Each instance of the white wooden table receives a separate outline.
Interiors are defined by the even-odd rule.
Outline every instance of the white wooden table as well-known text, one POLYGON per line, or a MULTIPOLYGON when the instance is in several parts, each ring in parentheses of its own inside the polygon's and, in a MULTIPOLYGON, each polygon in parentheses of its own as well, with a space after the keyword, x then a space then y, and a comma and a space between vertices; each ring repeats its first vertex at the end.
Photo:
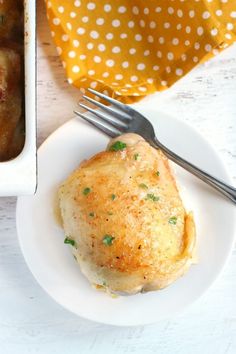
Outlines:
MULTIPOLYGON (((236 251, 233 255, 223 274, 203 297, 184 313, 170 320, 144 327, 124 328, 109 327, 84 320, 68 312, 55 303, 37 284, 26 265, 18 244, 15 226, 15 198, 0 198, 0 354, 29 354, 33 353, 52 354, 78 354, 89 353, 93 354, 108 353, 115 354, 132 353, 147 354, 151 353, 170 354, 236 354, 236 251)), ((236 185, 236 45, 213 60, 197 68, 168 91, 148 98, 162 110, 179 116, 200 131, 217 150, 227 165, 236 185)), ((38 11, 39 16, 38 37, 38 140, 39 144, 55 129, 73 116, 72 111, 80 97, 79 91, 66 83, 64 72, 51 41, 43 9, 43 5, 40 0, 38 11)))

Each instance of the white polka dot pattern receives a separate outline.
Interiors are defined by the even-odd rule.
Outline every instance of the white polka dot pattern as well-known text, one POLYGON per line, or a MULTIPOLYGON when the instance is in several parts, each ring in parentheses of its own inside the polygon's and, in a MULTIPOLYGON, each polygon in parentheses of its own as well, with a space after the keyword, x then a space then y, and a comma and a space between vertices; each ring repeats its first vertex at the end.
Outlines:
POLYGON ((51 33, 56 45, 57 53, 61 56, 63 65, 67 72, 68 82, 83 89, 87 87, 95 88, 101 91, 117 95, 126 102, 135 101, 152 92, 169 87, 199 63, 217 54, 236 40, 236 0, 183 0, 175 1, 171 0, 141 1, 119 0, 113 1, 109 0, 89 1, 46 0, 47 15, 51 26, 51 33))

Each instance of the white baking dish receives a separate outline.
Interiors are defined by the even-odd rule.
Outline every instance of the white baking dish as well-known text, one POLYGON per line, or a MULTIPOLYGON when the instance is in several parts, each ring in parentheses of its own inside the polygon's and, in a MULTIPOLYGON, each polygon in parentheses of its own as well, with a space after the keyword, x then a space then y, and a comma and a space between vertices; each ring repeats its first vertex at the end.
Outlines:
POLYGON ((35 193, 37 180, 36 175, 36 104, 35 95, 36 89, 35 72, 36 64, 35 66, 36 50, 35 51, 36 39, 35 31, 36 23, 36 8, 35 1, 31 0, 26 0, 25 3, 25 144, 21 153, 15 158, 6 162, 0 162, 0 196, 8 196, 29 195, 35 193))

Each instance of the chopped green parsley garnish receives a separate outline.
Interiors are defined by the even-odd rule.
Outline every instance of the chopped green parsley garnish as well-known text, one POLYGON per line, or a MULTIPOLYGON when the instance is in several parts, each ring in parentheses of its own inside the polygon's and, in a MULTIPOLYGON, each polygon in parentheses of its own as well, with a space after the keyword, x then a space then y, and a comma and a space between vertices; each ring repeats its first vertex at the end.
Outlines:
POLYGON ((90 212, 89 215, 90 217, 94 217, 95 213, 94 215, 94 212, 90 212))
POLYGON ((151 200, 155 202, 159 200, 160 198, 159 197, 154 195, 155 194, 147 194, 146 199, 147 200, 151 200))
POLYGON ((113 241, 115 238, 113 236, 109 235, 105 235, 103 238, 103 243, 107 246, 111 246, 113 242, 113 241))
POLYGON ((113 215, 113 213, 112 212, 108 212, 108 215, 113 215))
POLYGON ((69 244, 73 246, 75 246, 75 241, 72 239, 68 237, 67 236, 64 240, 65 245, 66 244, 69 244))
POLYGON ((139 187, 144 189, 148 189, 148 186, 146 184, 142 183, 138 185, 140 186, 139 187))
POLYGON ((116 195, 114 194, 113 195, 112 193, 111 198, 113 201, 116 197, 116 195))
POLYGON ((139 154, 137 153, 135 154, 134 155, 134 160, 138 160, 139 154))
POLYGON ((177 221, 177 218, 178 217, 174 216, 170 218, 168 222, 170 223, 168 224, 171 224, 176 225, 177 221))
POLYGON ((85 196, 88 195, 91 191, 91 189, 87 187, 87 189, 86 187, 83 191, 83 193, 85 196))
POLYGON ((123 150, 125 149, 127 145, 124 143, 120 141, 116 141, 110 148, 109 150, 112 151, 116 151, 123 150))
POLYGON ((158 170, 156 173, 157 176, 160 176, 160 172, 158 170))

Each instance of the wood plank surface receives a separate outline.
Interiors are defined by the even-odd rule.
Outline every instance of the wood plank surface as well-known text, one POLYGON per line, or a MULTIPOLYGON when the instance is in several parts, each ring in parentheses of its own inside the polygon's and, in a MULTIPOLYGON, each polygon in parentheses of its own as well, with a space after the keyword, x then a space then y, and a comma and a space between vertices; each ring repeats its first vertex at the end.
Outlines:
MULTIPOLYGON (((26 265, 18 245, 15 223, 15 198, 0 198, 0 354, 29 354, 33 353, 52 354, 98 354, 102 353, 123 354, 151 354, 155 353, 166 354, 232 354, 236 352, 236 251, 232 256, 222 275, 202 298, 181 314, 170 320, 147 326, 128 328, 109 327, 84 320, 68 312, 54 302, 38 285, 26 265)), ((215 148, 225 162, 236 186, 236 46, 234 45, 216 58, 198 67, 167 91, 148 97, 146 101, 156 105, 160 110, 175 115, 187 122, 201 133, 215 148)), ((73 111, 81 97, 79 91, 68 84, 62 66, 52 42, 45 14, 43 1, 38 1, 38 52, 37 56, 38 76, 38 101, 37 105, 38 123, 38 144, 42 143, 55 129, 74 116, 73 111)), ((221 221, 227 223, 227 219, 221 221)))

